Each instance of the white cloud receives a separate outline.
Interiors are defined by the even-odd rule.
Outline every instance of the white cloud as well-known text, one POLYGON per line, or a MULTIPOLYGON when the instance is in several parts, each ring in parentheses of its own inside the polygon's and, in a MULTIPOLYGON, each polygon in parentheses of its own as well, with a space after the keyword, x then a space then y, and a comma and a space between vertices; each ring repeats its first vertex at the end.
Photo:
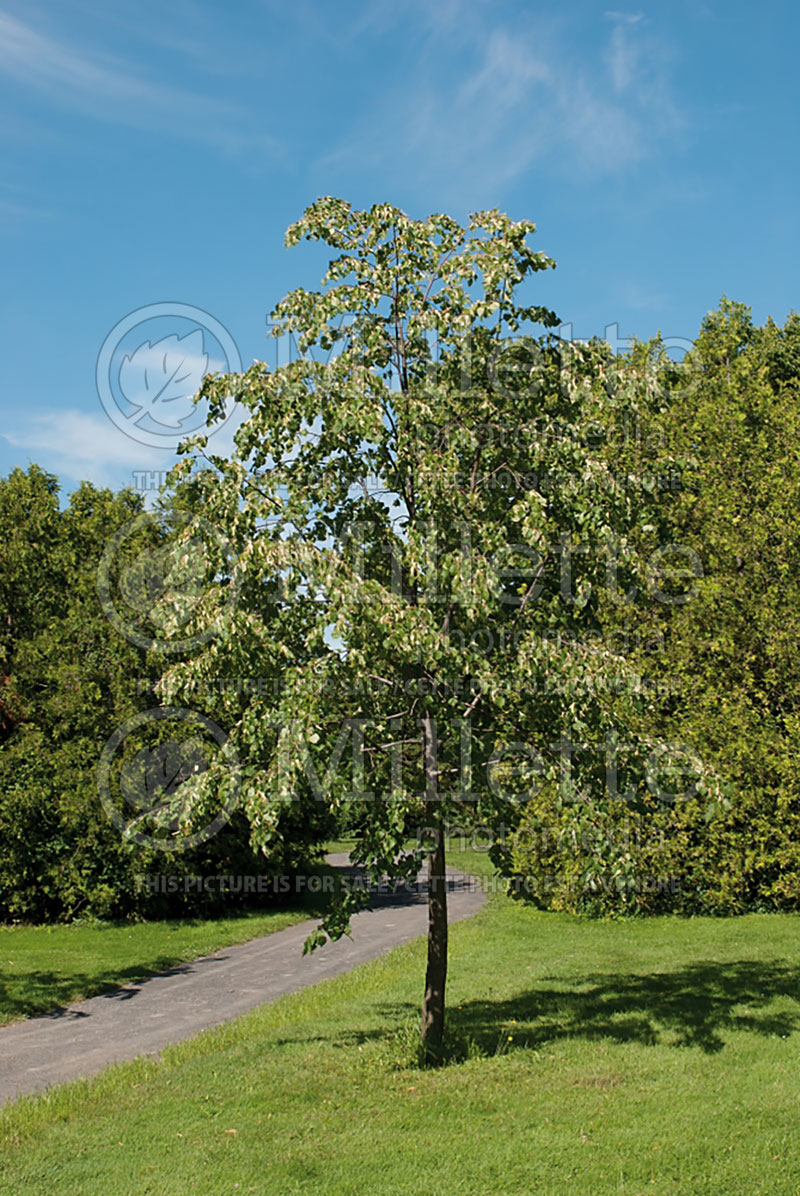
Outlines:
POLYGON ((62 104, 107 122, 164 132, 213 144, 227 150, 239 150, 246 146, 275 146, 275 140, 255 133, 248 113, 240 106, 157 81, 134 71, 125 60, 77 47, 41 32, 8 13, 0 12, 0 73, 15 80, 21 85, 47 93, 62 104))
POLYGON ((604 12, 604 16, 617 24, 635 24, 640 22, 643 18, 644 14, 640 12, 630 13, 612 10, 604 12))
POLYGON ((54 213, 46 209, 36 207, 30 204, 0 198, 0 213, 10 218, 39 219, 53 219, 54 213))
POLYGON ((142 446, 128 438, 105 417, 71 409, 47 411, 33 416, 26 426, 4 431, 4 438, 15 447, 31 450, 36 462, 58 474, 77 481, 89 480, 98 485, 118 487, 131 482, 133 470, 161 470, 169 468, 175 457, 173 452, 142 446))
POLYGON ((550 70, 545 58, 536 54, 530 46, 526 46, 502 30, 496 30, 490 35, 485 51, 485 59, 478 71, 462 85, 458 100, 463 106, 474 102, 483 106, 488 102, 496 109, 511 110, 529 97, 532 87, 538 83, 547 85, 550 81, 550 70))
POLYGON ((634 279, 617 279, 615 289, 621 301, 627 306, 638 311, 645 311, 663 309, 669 301, 669 296, 662 291, 655 290, 634 279))
POLYGON ((121 357, 119 364, 119 387, 126 400, 133 405, 142 404, 149 407, 155 399, 160 411, 169 413, 163 421, 170 427, 179 427, 181 421, 192 415, 194 398, 206 374, 226 371, 227 363, 196 350, 203 349, 202 331, 198 330, 181 338, 174 334, 163 338, 155 343, 145 342, 121 357))
MULTIPOLYGON (((668 77, 668 55, 641 13, 606 12, 613 24, 604 38, 593 41, 584 36, 579 43, 557 19, 505 22, 496 7, 452 0, 445 15, 430 16, 410 0, 414 24, 422 29, 415 68, 396 86, 386 85, 382 97, 345 145, 336 146, 323 164, 355 169, 365 159, 375 160, 388 175, 397 170, 406 179, 410 160, 416 175, 435 183, 443 199, 480 204, 485 196, 497 199, 498 188, 540 164, 559 173, 604 175, 622 172, 657 151, 682 125, 668 77)), ((381 22, 388 21, 387 10, 381 7, 381 22)))
MULTIPOLYGON (((177 453, 170 448, 157 448, 143 445, 129 438, 103 415, 73 409, 55 409, 32 416, 26 425, 3 432, 4 439, 17 449, 28 449, 32 460, 61 477, 75 481, 88 480, 99 486, 120 487, 141 485, 151 488, 155 483, 137 483, 134 474, 144 471, 161 475, 177 461, 177 453)), ((227 422, 209 437, 208 453, 224 457, 230 456, 233 448, 233 435, 248 414, 243 407, 236 406, 227 422)))
POLYGON ((634 80, 640 52, 640 48, 628 34, 626 24, 616 24, 611 36, 611 43, 606 57, 609 67, 615 91, 622 94, 634 80))

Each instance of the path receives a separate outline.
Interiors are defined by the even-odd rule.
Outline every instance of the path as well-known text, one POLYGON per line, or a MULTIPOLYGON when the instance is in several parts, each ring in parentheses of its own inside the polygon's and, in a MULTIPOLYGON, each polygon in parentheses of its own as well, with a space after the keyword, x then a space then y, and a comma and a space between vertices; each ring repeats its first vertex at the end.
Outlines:
MULTIPOLYGON (((351 937, 327 944, 307 956, 301 956, 303 942, 316 923, 313 919, 237 946, 230 946, 137 983, 129 984, 49 1014, 17 1022, 0 1029, 0 1103, 96 1072, 113 1063, 149 1054, 238 1016, 257 1006, 345 972, 427 931, 426 886, 420 882, 415 889, 373 897, 373 907, 354 916, 351 937)), ((475 879, 449 868, 448 914, 451 923, 473 915, 484 903, 484 894, 475 879)), ((347 855, 331 855, 328 862, 338 866, 347 865, 347 855)))

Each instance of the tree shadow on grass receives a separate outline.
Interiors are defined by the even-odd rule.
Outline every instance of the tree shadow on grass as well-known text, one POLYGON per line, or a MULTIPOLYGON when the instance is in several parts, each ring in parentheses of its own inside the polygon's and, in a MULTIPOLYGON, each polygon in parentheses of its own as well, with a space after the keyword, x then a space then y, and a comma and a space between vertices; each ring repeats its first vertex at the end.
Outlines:
MULTIPOLYGON (((545 977, 539 985, 504 999, 479 999, 448 1009, 446 1039, 439 1053, 439 1062, 455 1062, 471 1056, 488 1056, 524 1048, 539 1049, 562 1040, 606 1041, 696 1048, 710 1055, 723 1050, 729 1033, 744 1032, 765 1037, 785 1037, 800 1029, 800 968, 781 961, 694 962, 678 969, 650 974, 594 973, 572 983, 556 977, 545 977)), ((402 1019, 406 1021, 417 1012, 409 1003, 396 1003, 379 1009, 390 1024, 388 1030, 346 1034, 338 1040, 356 1043, 385 1038, 402 1019)))
POLYGON ((695 1047, 710 1055, 724 1049, 726 1032, 740 1031, 766 1036, 788 1036, 800 1027, 800 969, 782 962, 735 961, 726 963, 698 962, 670 971, 648 974, 590 974, 578 985, 540 986, 503 1001, 474 1000, 453 1013, 453 1024, 484 1049, 495 1048, 503 1036, 535 1048, 565 1038, 695 1047), (777 997, 791 998, 794 1008, 770 1008, 777 997))

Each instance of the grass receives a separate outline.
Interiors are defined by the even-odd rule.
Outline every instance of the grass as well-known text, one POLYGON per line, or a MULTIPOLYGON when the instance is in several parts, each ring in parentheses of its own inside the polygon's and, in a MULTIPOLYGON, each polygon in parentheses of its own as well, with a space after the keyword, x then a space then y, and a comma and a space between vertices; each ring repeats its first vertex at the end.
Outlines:
POLYGON ((214 919, 190 918, 137 923, 96 921, 44 926, 0 926, 0 1026, 20 1017, 47 1012, 74 1001, 147 976, 230 945, 272 933, 320 913, 319 899, 307 897, 289 906, 245 911, 214 919))
POLYGON ((137 1061, 0 1111, 0 1192, 130 1195, 287 1193, 453 1196, 644 1196, 795 1196, 800 1187, 800 1067, 800 918, 792 915, 753 915, 730 920, 665 918, 628 922, 593 922, 537 912, 497 895, 478 916, 452 928, 449 987, 451 1062, 422 1071, 412 1064, 424 964, 423 943, 417 940, 349 974, 285 999, 165 1052, 160 1061, 137 1061))

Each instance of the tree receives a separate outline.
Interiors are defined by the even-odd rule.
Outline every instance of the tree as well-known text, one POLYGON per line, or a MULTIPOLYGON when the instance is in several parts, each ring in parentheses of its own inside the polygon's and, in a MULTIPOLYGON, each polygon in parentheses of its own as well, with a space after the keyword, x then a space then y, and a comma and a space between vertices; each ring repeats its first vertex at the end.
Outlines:
POLYGON ((733 798, 725 816, 696 848, 696 881, 688 894, 691 911, 737 913, 749 909, 796 909, 800 903, 800 776, 797 763, 800 728, 797 693, 800 674, 800 525, 796 500, 800 479, 797 445, 800 434, 800 328, 795 314, 780 328, 771 321, 755 328, 747 306, 722 298, 718 309, 705 317, 693 351, 694 387, 670 394, 662 423, 666 442, 674 452, 692 457, 670 516, 674 535, 703 561, 693 602, 650 613, 664 646, 659 666, 673 677, 673 694, 659 704, 653 730, 690 740, 728 782, 733 798))
POLYGON ((3 642, 5 689, 11 712, 0 749, 0 918, 62 918, 78 911, 99 914, 124 911, 135 903, 133 876, 137 863, 100 807, 95 779, 97 758, 103 744, 124 716, 142 704, 136 681, 146 674, 145 655, 116 634, 101 611, 95 585, 96 566, 109 530, 141 510, 141 499, 128 491, 115 495, 84 482, 61 510, 57 480, 34 465, 27 472, 17 469, 0 482, 0 536, 3 546, 0 592, 6 635, 3 642))
MULTIPOLYGON (((660 507, 659 542, 676 544, 699 565, 685 602, 638 602, 620 610, 620 631, 631 642, 631 661, 655 699, 646 723, 651 734, 689 742, 723 779, 730 801, 710 825, 703 802, 687 801, 626 819, 624 830, 638 873, 659 876, 660 883, 635 893, 636 912, 736 914, 751 910, 797 909, 800 902, 800 722, 797 697, 800 668, 800 531, 796 500, 800 479, 797 445, 800 437, 800 327, 794 314, 780 327, 770 320, 756 328, 748 307, 723 298, 717 310, 705 316, 686 371, 663 365, 664 409, 654 412, 646 434, 684 462, 676 486, 669 484, 660 507)), ((567 854, 558 840, 562 813, 544 798, 530 805, 516 842, 515 865, 531 882, 548 874, 554 881, 546 891, 532 884, 536 899, 546 907, 609 913, 625 907, 624 893, 579 891, 571 880, 589 860, 589 845, 567 854)), ((610 833, 627 812, 609 810, 610 833)))
MULTIPOLYGON (((307 819, 291 827, 292 852, 281 858, 257 859, 248 847, 249 827, 237 814, 212 839, 170 854, 175 838, 162 829, 150 845, 136 832, 156 829, 146 797, 159 807, 159 780, 173 781, 180 724, 148 723, 126 737, 114 759, 120 767, 159 762, 151 736, 172 737, 161 753, 172 751, 171 770, 152 768, 142 779, 127 767, 127 789, 114 792, 105 805, 98 791, 98 762, 118 729, 157 704, 150 689, 164 660, 149 644, 159 593, 175 617, 175 590, 159 583, 180 564, 167 556, 172 542, 170 509, 144 514, 142 497, 126 489, 117 494, 83 482, 61 508, 57 480, 34 465, 0 480, 0 612, 0 919, 63 919, 75 916, 163 915, 183 910, 210 909, 274 899, 271 893, 258 897, 245 891, 199 890, 190 883, 197 875, 278 872, 306 858, 326 829, 307 819), (125 635, 97 591, 100 574, 126 618, 125 635), (139 878, 162 874, 166 863, 175 889, 148 888, 139 878)), ((212 694, 208 700, 210 719, 218 717, 212 694)), ((195 558, 195 581, 200 577, 202 561, 195 558)), ((196 734, 196 726, 186 723, 187 739, 196 734)))
POLYGON ((64 604, 64 570, 55 548, 59 515, 57 478, 33 465, 27 473, 18 468, 0 482, 0 526, 3 530, 2 567, 0 571, 0 723, 0 744, 11 735, 18 720, 18 696, 12 692, 10 677, 16 645, 44 625, 49 617, 64 604))
MULTIPOLYGON (((609 434, 634 425, 640 409, 660 402, 656 368, 617 361, 606 345, 565 345, 551 335, 522 335, 527 325, 557 325, 549 309, 520 299, 529 277, 555 264, 528 244, 535 225, 491 211, 474 214, 466 228, 443 214, 415 221, 387 203, 359 212, 337 198, 316 201, 287 232, 287 245, 320 240, 335 251, 319 292, 295 289, 274 310, 274 334, 288 339, 299 355, 273 371, 259 361, 243 374, 206 379, 201 391, 213 419, 231 393, 247 412, 230 459, 209 453, 205 436, 190 438, 173 478, 176 491, 222 529, 238 555, 232 577, 250 592, 250 602, 225 609, 216 641, 163 675, 159 691, 169 702, 217 674, 270 675, 277 683, 240 708, 230 703, 228 731, 239 755, 240 800, 257 846, 269 851, 280 833, 280 811, 291 802, 318 802, 335 811, 355 807, 359 835, 355 858, 374 877, 410 878, 427 856, 429 933, 420 1041, 427 1054, 439 1048, 444 1028, 447 945, 445 830, 448 820, 487 824, 496 835, 495 860, 508 868, 507 835, 531 794, 548 786, 568 812, 573 833, 587 833, 622 784, 628 800, 654 783, 655 747, 635 734, 641 706, 633 685, 608 685, 625 674, 624 661, 598 638, 605 591, 629 584, 640 565, 625 539, 632 526, 646 522, 649 497, 632 472, 621 478, 609 466, 609 434)), ((188 830, 231 784, 231 763, 222 753, 210 768, 181 787, 180 818, 188 830)), ((342 934, 364 894, 346 890, 309 945, 342 934)), ((626 860, 606 841, 597 850, 623 885, 626 860)), ((626 468, 633 471, 636 445, 626 444, 626 468)))

